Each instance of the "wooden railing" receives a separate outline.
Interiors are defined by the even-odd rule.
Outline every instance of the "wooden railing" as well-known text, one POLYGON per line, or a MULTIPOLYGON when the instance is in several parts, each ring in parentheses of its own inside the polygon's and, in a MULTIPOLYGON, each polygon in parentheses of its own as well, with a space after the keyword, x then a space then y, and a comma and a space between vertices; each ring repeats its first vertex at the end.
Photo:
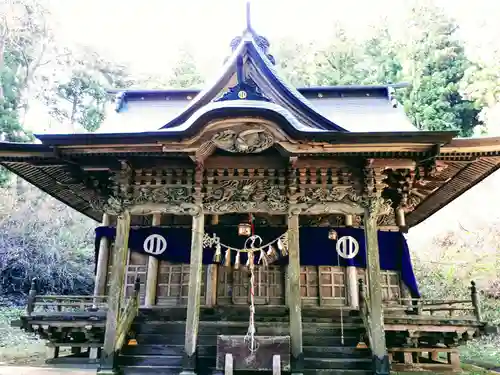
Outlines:
POLYGON ((368 299, 363 279, 361 278, 358 282, 359 304, 360 310, 360 314, 362 317, 364 326, 366 331, 366 335, 368 340, 368 346, 372 348, 373 339, 371 335, 372 332, 371 321, 368 299))
POLYGON ((390 312, 396 312, 400 311, 409 315, 427 316, 439 318, 456 318, 460 319, 471 318, 477 320, 478 322, 482 322, 480 303, 475 282, 471 281, 471 298, 462 300, 427 300, 420 298, 401 298, 398 305, 385 305, 383 310, 390 312))
POLYGON ((73 295, 37 295, 36 282, 36 278, 32 282, 28 297, 26 311, 28 316, 31 316, 37 308, 45 312, 54 311, 59 312, 68 311, 66 312, 85 311, 89 311, 106 310, 108 296, 95 296, 73 295))
POLYGON ((138 314, 139 310, 140 302, 139 291, 140 293, 140 279, 136 278, 134 285, 134 293, 129 299, 123 310, 119 314, 115 340, 115 352, 118 352, 123 347, 128 333, 134 320, 138 314))

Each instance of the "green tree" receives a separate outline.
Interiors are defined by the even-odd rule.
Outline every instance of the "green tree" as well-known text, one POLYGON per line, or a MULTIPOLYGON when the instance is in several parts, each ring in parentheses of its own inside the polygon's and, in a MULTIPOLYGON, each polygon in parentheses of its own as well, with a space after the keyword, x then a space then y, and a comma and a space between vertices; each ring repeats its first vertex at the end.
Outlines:
POLYGON ((391 84, 401 82, 403 73, 402 59, 400 55, 401 45, 394 40, 391 35, 387 26, 383 25, 374 29, 371 37, 362 44, 363 56, 361 64, 361 72, 359 73, 361 80, 360 84, 391 84))
POLYGON ((191 88, 189 89, 201 88, 204 82, 204 80, 201 74, 196 65, 195 59, 192 54, 187 50, 181 50, 177 61, 171 73, 167 83, 170 88, 191 88))
POLYGON ((314 62, 316 66, 316 78, 317 84, 321 86, 336 85, 343 85, 360 84, 364 78, 362 63, 362 48, 355 40, 348 35, 345 29, 336 24, 333 38, 327 46, 321 50, 316 52, 314 62))
POLYGON ((455 36, 458 26, 438 7, 429 1, 423 4, 418 3, 411 11, 409 23, 409 39, 406 50, 408 65, 408 73, 411 78, 411 85, 404 96, 404 103, 405 109, 412 121, 418 128, 428 130, 458 130, 461 136, 470 136, 473 132, 475 127, 480 124, 478 117, 480 110, 473 101, 465 99, 460 90, 460 84, 466 70, 471 65, 465 53, 463 44, 455 36))
POLYGON ((77 124, 87 131, 93 132, 99 128, 105 116, 105 106, 108 96, 105 88, 88 71, 74 71, 72 76, 67 80, 58 83, 54 89, 55 95, 48 95, 46 102, 50 107, 50 114, 61 122, 66 122, 72 125, 74 131, 77 131, 77 124))

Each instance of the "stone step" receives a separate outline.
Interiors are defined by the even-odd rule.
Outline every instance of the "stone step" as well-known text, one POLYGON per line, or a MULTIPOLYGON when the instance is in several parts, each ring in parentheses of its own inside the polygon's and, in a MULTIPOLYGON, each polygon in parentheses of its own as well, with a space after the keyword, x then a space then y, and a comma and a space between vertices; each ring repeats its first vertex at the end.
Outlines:
POLYGON ((371 353, 369 349, 358 349, 353 346, 348 347, 346 346, 325 346, 321 347, 315 346, 304 346, 303 349, 304 357, 307 358, 371 358, 371 353))
POLYGON ((171 375, 179 375, 182 371, 182 367, 178 366, 153 366, 155 367, 147 366, 124 366, 120 368, 121 374, 126 375, 148 375, 152 374, 171 375))
POLYGON ((173 356, 169 355, 121 355, 119 359, 120 366, 126 366, 124 367, 133 366, 171 367, 176 368, 182 366, 183 357, 178 355, 173 356))
MULTIPOLYGON (((304 356, 307 358, 370 358, 371 356, 369 349, 358 349, 354 347, 336 346, 326 346, 322 347, 312 346, 304 346, 304 356)), ((124 356, 182 356, 184 351, 184 345, 165 345, 157 344, 153 345, 141 344, 137 345, 131 346, 125 346, 121 351, 124 356)), ((215 357, 217 350, 216 345, 198 345, 198 355, 201 357, 215 357)))
MULTIPOLYGON (((184 352, 184 344, 180 345, 169 345, 155 344, 151 345, 147 344, 138 344, 140 345, 129 346, 125 346, 121 351, 123 355, 139 355, 146 356, 144 355, 161 356, 163 355, 168 356, 182 356, 184 352)), ((215 357, 217 352, 216 345, 197 345, 198 355, 204 357, 208 357, 212 356, 215 357)))
POLYGON ((342 369, 365 370, 370 370, 372 366, 371 358, 348 358, 350 359, 342 358, 309 358, 304 358, 304 368, 309 369, 342 369))
POLYGON ((342 343, 341 335, 327 336, 303 335, 303 345, 306 346, 324 347, 339 346, 354 347, 358 344, 359 340, 359 336, 357 335, 344 336, 344 342, 342 343))
MULTIPOLYGON (((144 323, 134 323, 132 326, 132 331, 145 334, 149 333, 180 334, 185 333, 185 323, 181 321, 179 322, 165 322, 152 321, 144 323)), ((206 334, 218 334, 235 335, 246 334, 248 327, 248 322, 206 322, 200 322, 199 330, 206 334)), ((326 335, 341 335, 341 323, 309 323, 303 325, 303 334, 326 335)), ((283 323, 256 322, 257 335, 289 335, 289 322, 283 323)), ((354 335, 359 333, 363 328, 359 325, 350 323, 343 324, 344 334, 350 332, 354 335)))
MULTIPOLYGON (((200 320, 215 321, 235 321, 248 320, 249 314, 249 310, 247 305, 234 305, 230 306, 209 308, 201 308, 200 313, 200 320)), ((341 316, 345 322, 349 321, 362 322, 358 312, 354 310, 345 310, 341 313, 340 309, 330 308, 313 308, 303 307, 302 312, 302 317, 306 320, 323 319, 340 321, 341 316)), ((185 320, 186 316, 186 308, 178 307, 173 307, 169 308, 162 308, 140 309, 139 315, 139 319, 152 320, 156 317, 160 320, 185 320)), ((281 306, 256 306, 256 312, 255 316, 256 320, 263 319, 274 319, 288 321, 289 317, 288 308, 281 306)))
MULTIPOLYGON (((319 347, 332 346, 356 346, 359 341, 359 335, 345 335, 343 344, 340 335, 325 336, 309 335, 303 335, 303 345, 308 346, 315 346, 319 347)), ((146 334, 140 333, 135 336, 139 345, 184 345, 185 338, 184 333, 173 334, 165 335, 166 334, 150 333, 146 334)), ((202 334, 198 336, 198 345, 216 345, 217 339, 217 334, 208 335, 202 334)))

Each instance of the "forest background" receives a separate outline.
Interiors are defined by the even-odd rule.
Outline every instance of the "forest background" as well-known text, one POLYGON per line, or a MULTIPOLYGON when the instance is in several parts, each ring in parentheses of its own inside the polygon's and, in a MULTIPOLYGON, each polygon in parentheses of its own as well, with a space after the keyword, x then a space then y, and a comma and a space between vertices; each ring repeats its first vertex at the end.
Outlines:
MULTIPOLYGON (((164 2, 152 0, 147 2, 34 0, 0 0, 0 141, 34 142, 33 132, 91 132, 109 130, 102 127, 104 120, 113 114, 112 99, 106 89, 140 88, 144 89, 199 88, 216 73, 229 53, 229 40, 240 33, 244 23, 243 2, 225 0, 164 2)), ((278 69, 287 81, 296 86, 409 83, 407 88, 397 90, 398 100, 415 126, 425 130, 458 130, 461 136, 500 135, 500 25, 496 18, 500 11, 500 3, 487 0, 466 1, 422 0, 364 2, 355 0, 346 5, 339 2, 312 0, 307 2, 254 0, 254 27, 269 39, 278 69)), ((36 276, 46 292, 84 294, 91 292, 93 283, 93 235, 96 223, 60 203, 4 170, 0 170, 0 362, 37 361, 40 342, 8 327, 8 321, 18 313, 32 278, 36 276)), ((410 232, 408 237, 420 287, 425 297, 434 298, 460 297, 468 294, 470 279, 476 280, 482 293, 486 319, 500 325, 500 194, 500 174, 496 173, 410 232)), ((487 337, 462 349, 466 360, 500 365, 500 337, 487 337)))

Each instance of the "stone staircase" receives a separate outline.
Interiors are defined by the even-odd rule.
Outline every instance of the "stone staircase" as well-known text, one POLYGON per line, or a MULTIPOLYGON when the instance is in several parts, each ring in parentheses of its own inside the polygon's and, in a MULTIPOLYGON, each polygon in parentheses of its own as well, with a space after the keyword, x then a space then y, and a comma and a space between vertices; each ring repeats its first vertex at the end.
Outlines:
MULTIPOLYGON (((369 349, 356 349, 360 334, 364 331, 361 319, 356 316, 344 316, 344 345, 342 345, 339 310, 321 309, 303 309, 304 375, 322 374, 335 375, 339 374, 364 375, 371 374, 371 362, 369 349)), ((119 359, 124 375, 162 374, 179 374, 182 370, 182 362, 185 328, 185 308, 141 310, 132 328, 137 340, 137 345, 124 347, 119 359)), ((197 373, 211 375, 215 370, 217 335, 245 335, 248 328, 248 307, 231 306, 223 308, 202 309, 200 313, 200 324, 198 332, 198 352, 197 373)), ((286 308, 258 306, 255 312, 257 335, 289 335, 288 312, 286 308)))

